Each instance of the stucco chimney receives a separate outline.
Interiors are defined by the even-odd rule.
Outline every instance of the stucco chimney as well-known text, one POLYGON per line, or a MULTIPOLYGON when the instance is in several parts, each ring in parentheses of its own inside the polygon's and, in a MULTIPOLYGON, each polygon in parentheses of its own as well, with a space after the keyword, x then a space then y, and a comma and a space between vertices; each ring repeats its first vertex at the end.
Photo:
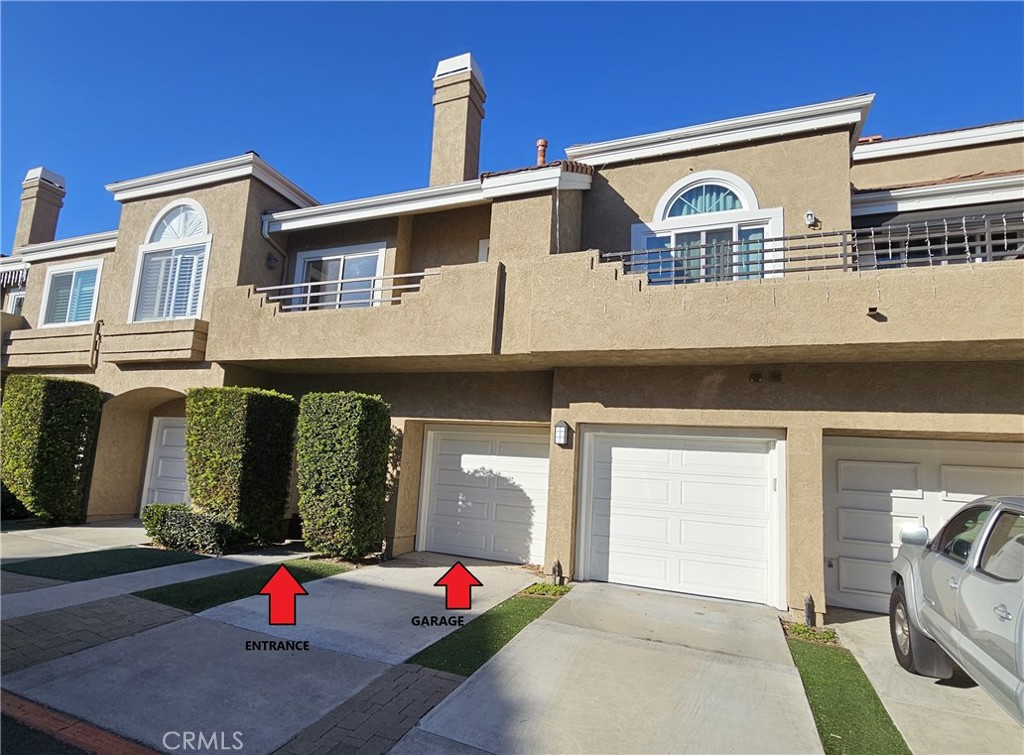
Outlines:
POLYGON ((65 178, 43 167, 37 167, 28 171, 22 185, 21 204, 13 246, 16 248, 32 244, 49 242, 55 240, 58 219, 65 195, 65 178))
POLYGON ((439 61, 433 80, 434 90, 434 118, 430 176, 430 186, 451 184, 473 179, 478 176, 481 127, 486 96, 482 73, 470 53, 439 61))

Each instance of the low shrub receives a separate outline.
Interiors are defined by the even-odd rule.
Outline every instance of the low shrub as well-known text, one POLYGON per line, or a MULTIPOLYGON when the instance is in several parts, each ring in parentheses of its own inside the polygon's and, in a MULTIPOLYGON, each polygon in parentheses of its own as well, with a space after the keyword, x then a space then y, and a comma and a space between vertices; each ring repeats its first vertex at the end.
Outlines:
POLYGON ((157 544, 168 549, 218 555, 234 550, 248 543, 251 539, 247 533, 235 526, 215 519, 184 504, 150 504, 142 510, 142 519, 147 535, 157 544))
POLYGON ((390 407, 380 397, 354 393, 312 393, 302 397, 298 422, 297 467, 300 513, 304 538, 307 545, 322 554, 347 558, 360 558, 381 550, 384 537, 385 504, 388 493, 388 461, 391 444, 390 407))
POLYGON ((0 417, 3 429, 3 445, 0 457, 0 475, 11 492, 29 512, 52 524, 72 524, 84 521, 87 486, 92 465, 102 408, 102 393, 96 386, 78 380, 19 374, 8 376, 5 386, 0 417))
POLYGON ((558 585, 547 583, 534 583, 523 590, 522 593, 528 595, 532 595, 558 597, 565 595, 572 589, 572 585, 568 584, 562 584, 558 585))
POLYGON ((189 390, 186 400, 186 458, 189 495, 193 508, 216 521, 227 523, 248 533, 256 540, 270 542, 280 538, 289 497, 294 437, 298 406, 292 397, 277 392, 253 388, 215 387, 189 390))

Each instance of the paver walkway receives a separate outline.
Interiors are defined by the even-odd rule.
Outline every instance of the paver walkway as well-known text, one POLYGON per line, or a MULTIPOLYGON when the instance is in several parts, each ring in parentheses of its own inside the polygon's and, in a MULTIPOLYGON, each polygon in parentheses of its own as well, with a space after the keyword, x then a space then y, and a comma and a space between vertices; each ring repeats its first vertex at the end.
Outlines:
POLYGON ((376 680, 276 751, 274 755, 346 755, 350 753, 386 753, 426 714, 464 681, 464 677, 409 664, 400 664, 390 668, 376 680))
POLYGON ((181 610, 132 596, 125 595, 25 617, 6 619, 0 622, 0 672, 7 674, 62 657, 189 616, 181 610))

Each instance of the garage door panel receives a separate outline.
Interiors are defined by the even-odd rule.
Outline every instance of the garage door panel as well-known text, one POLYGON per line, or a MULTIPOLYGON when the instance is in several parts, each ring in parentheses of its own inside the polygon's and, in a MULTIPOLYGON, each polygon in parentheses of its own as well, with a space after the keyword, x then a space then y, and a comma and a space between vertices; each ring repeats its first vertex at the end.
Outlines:
POLYGON ((730 515, 765 516, 768 509, 768 499, 764 483, 757 486, 723 481, 719 483, 701 482, 683 482, 682 506, 687 510, 697 513, 726 513, 730 515))
POLYGON ((767 441, 746 439, 694 437, 653 432, 647 437, 596 433, 584 441, 593 445, 584 474, 589 474, 587 512, 589 561, 586 574, 589 578, 684 592, 768 602, 769 514, 772 501, 770 452, 773 445, 767 441))
POLYGON ((768 555, 767 528, 755 526, 731 524, 713 521, 687 521, 681 523, 680 543, 686 550, 716 555, 724 559, 739 558, 757 559, 765 562, 768 555))
POLYGON ((429 428, 426 451, 423 523, 417 545, 420 549, 506 561, 543 563, 548 491, 547 430, 511 430, 507 428, 482 427, 471 429, 429 428))
POLYGON ((845 492, 893 495, 898 497, 919 498, 923 495, 919 485, 919 465, 914 463, 906 463, 867 461, 857 461, 840 459, 838 463, 839 490, 845 492))
POLYGON ((933 533, 965 503, 987 494, 1024 494, 1024 444, 1016 443, 875 438, 825 437, 823 450, 824 538, 826 600, 827 605, 886 613, 888 608, 892 559, 897 551, 902 526, 923 524, 933 533))
POLYGON ((899 533, 904 526, 918 526, 923 524, 923 517, 918 514, 901 514, 889 511, 880 511, 841 507, 838 511, 838 527, 839 539, 844 542, 874 544, 895 547, 899 542, 899 533))
POLYGON ((1000 495, 1015 491, 1024 491, 1024 469, 995 467, 942 465, 940 469, 940 476, 944 500, 963 504, 988 495, 1000 495))

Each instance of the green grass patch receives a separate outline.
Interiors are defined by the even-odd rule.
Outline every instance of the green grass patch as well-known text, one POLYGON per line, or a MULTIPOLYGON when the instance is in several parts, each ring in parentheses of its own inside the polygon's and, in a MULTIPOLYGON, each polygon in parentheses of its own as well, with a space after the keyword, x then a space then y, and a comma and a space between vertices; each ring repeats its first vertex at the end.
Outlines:
POLYGON ((188 562, 204 558, 196 554, 139 547, 125 547, 70 555, 33 559, 3 565, 3 569, 11 572, 66 581, 81 581, 188 562))
MULTIPOLYGON (((226 603, 258 594, 260 590, 281 565, 274 563, 134 593, 139 597, 195 613, 226 603)), ((296 559, 283 562, 290 572, 301 584, 347 571, 351 568, 345 565, 323 560, 296 559)))
POLYGON ((522 593, 528 595, 534 595, 560 597, 569 592, 572 588, 570 584, 557 585, 546 583, 534 583, 523 590, 522 593))
POLYGON ((821 644, 832 645, 839 645, 839 639, 835 630, 832 627, 820 628, 811 627, 801 623, 783 621, 782 624, 787 637, 791 637, 821 644))
POLYGON ((826 755, 851 755, 865 753, 884 753, 888 755, 912 755, 909 749, 887 713, 869 681, 851 653, 845 649, 796 639, 789 639, 788 644, 801 677, 822 743, 826 755))
POLYGON ((467 676, 472 674, 525 627, 551 607, 555 601, 517 594, 484 613, 474 620, 413 656, 407 662, 451 673, 467 676))

